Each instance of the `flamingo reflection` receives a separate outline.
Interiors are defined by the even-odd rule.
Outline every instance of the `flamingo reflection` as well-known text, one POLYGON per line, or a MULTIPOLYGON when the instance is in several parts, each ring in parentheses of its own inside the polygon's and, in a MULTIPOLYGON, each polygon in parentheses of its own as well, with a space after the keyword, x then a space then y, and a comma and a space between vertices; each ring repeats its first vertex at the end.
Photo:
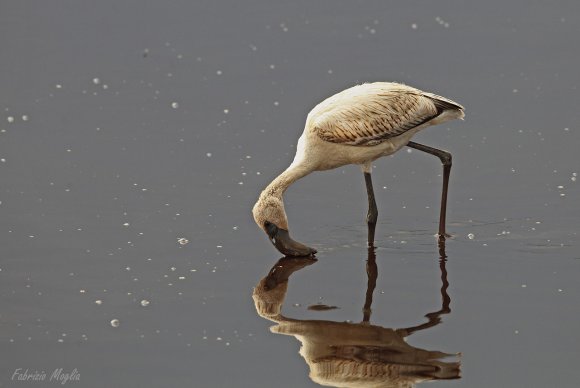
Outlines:
POLYGON ((459 355, 421 349, 407 344, 406 337, 421 330, 427 329, 441 323, 441 315, 450 313, 450 298, 446 291, 448 287, 445 250, 444 245, 440 245, 441 300, 441 309, 425 315, 427 322, 411 327, 396 329, 383 327, 370 323, 372 300, 378 274, 375 249, 372 245, 368 248, 367 267, 368 280, 362 322, 358 323, 340 322, 325 320, 301 320, 288 317, 282 314, 282 307, 288 287, 289 277, 295 272, 315 263, 316 259, 311 257, 281 258, 254 288, 253 297, 257 312, 260 316, 276 323, 270 330, 275 333, 294 336, 302 343, 300 354, 309 366, 311 379, 320 385, 344 387, 412 387, 421 381, 460 378, 460 362, 456 359, 444 362, 446 358, 459 355))

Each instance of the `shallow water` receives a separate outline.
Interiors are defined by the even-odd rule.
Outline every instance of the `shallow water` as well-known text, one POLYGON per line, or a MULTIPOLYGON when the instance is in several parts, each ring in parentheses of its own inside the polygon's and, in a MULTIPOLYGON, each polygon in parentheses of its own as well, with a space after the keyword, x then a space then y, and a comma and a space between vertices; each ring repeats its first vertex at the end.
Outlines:
MULTIPOLYGON (((576 363, 580 355, 580 244, 578 95, 580 56, 577 47, 579 3, 490 2, 463 5, 452 2, 351 3, 301 2, 273 5, 267 2, 103 2, 88 5, 74 2, 10 3, 0 13, 2 60, 0 64, 0 337, 1 347, 0 386, 47 386, 54 369, 76 370, 80 379, 66 383, 75 386, 157 387, 162 386, 314 386, 309 358, 299 354, 301 343, 296 337, 272 332, 275 323, 261 316, 251 295, 281 257, 251 220, 250 210, 260 190, 290 163, 308 111, 321 99, 348 86, 365 81, 395 80, 446 96, 467 106, 467 120, 427 129, 413 140, 449 150, 453 155, 448 215, 449 238, 443 263, 435 238, 442 171, 437 158, 406 150, 377 162, 373 175, 379 211, 374 261, 366 248, 366 197, 363 176, 355 166, 311 175, 296 183, 285 195, 292 236, 317 248, 317 260, 290 275, 283 298, 274 300, 284 317, 306 325, 311 321, 340 322, 386 330, 418 328, 404 336, 410 349, 462 355, 437 360, 461 365, 460 378, 435 381, 435 386, 575 387, 580 376, 576 363), (48 374, 44 381, 17 381, 17 369, 48 374), (366 272, 369 258, 376 263, 376 284, 372 287, 375 271, 366 272), (318 305, 337 306, 333 309, 309 308, 318 305)), ((383 360, 396 350, 364 347, 354 335, 348 346, 326 338, 325 342, 352 358, 383 360)))

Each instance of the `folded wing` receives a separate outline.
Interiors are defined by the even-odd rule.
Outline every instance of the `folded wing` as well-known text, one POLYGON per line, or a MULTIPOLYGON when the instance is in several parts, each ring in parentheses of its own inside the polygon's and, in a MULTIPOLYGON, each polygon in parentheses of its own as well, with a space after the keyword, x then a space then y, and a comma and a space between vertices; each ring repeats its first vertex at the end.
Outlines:
POLYGON ((463 116, 463 107, 449 99, 398 84, 393 88, 390 83, 389 88, 368 88, 368 90, 355 90, 350 93, 341 93, 326 101, 314 114, 312 124, 317 135, 324 140, 329 142, 360 146, 370 146, 378 144, 390 138, 398 136, 413 128, 432 120, 446 111, 453 110, 463 116))

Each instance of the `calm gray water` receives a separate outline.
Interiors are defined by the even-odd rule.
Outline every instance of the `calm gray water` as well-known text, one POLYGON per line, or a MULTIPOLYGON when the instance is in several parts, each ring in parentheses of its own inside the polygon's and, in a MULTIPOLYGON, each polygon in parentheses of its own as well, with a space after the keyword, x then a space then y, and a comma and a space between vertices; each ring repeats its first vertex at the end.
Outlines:
POLYGON ((3 2, 0 8, 0 381, 2 387, 59 386, 51 376, 56 369, 77 378, 65 384, 77 387, 295 387, 345 383, 420 384, 421 378, 445 377, 433 386, 498 387, 577 387, 580 376, 580 252, 579 157, 580 5, 577 1, 395 2, 295 1, 275 4, 263 1, 99 1, 3 2), (286 205, 293 236, 319 249, 316 262, 282 262, 278 276, 268 275, 280 257, 251 219, 250 209, 263 187, 290 163, 308 111, 322 99, 353 84, 380 80, 399 81, 452 98, 466 106, 467 120, 426 129, 414 141, 449 150, 454 156, 449 199, 447 257, 442 263, 435 239, 442 169, 437 158, 406 150, 377 162, 373 175, 379 210, 375 259, 366 249, 366 194, 361 170, 354 166, 304 177, 287 192, 286 205), (391 372, 363 381, 364 362, 386 365, 391 372), (447 373, 404 373, 392 364, 431 367, 447 373), (342 375, 330 365, 338 351, 346 359, 342 375), (44 380, 18 381, 25 371, 47 375, 44 380))

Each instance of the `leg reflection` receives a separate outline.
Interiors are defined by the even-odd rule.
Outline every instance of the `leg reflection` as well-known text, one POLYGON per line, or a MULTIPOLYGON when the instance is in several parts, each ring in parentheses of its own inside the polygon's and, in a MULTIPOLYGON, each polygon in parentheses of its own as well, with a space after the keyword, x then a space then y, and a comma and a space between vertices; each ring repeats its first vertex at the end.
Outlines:
POLYGON ((366 266, 367 277, 368 277, 366 294, 365 299, 365 303, 363 309, 363 322, 369 323, 372 311, 371 307, 373 299, 373 295, 376 285, 378 274, 378 270, 376 262, 376 256, 374 244, 372 244, 367 248, 368 254, 366 266))

